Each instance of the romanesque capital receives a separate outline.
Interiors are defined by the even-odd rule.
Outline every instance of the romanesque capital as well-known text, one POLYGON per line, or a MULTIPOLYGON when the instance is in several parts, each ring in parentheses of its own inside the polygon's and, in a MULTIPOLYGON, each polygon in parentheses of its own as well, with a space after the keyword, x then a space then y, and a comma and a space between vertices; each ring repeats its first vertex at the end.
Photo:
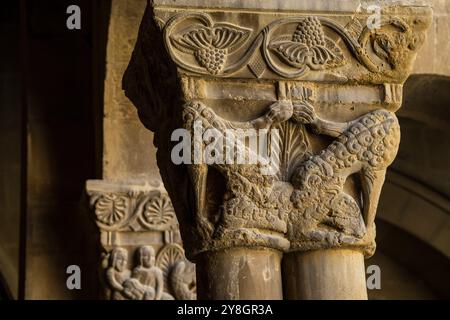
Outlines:
POLYGON ((155 0, 149 3, 141 25, 137 43, 123 82, 125 92, 135 105, 145 126, 155 132, 158 162, 165 185, 173 202, 188 256, 194 258, 199 253, 239 247, 267 248, 282 252, 332 248, 355 248, 370 257, 375 247, 375 214, 387 167, 394 161, 400 141, 400 129, 395 113, 402 103, 402 86, 409 74, 417 52, 425 40, 425 33, 431 21, 431 10, 425 6, 385 2, 378 20, 373 24, 372 13, 357 5, 360 1, 287 1, 282 5, 277 1, 258 2, 261 7, 254 7, 251 1, 227 2, 155 0), (173 158, 182 153, 182 162, 173 158), (188 140, 188 148, 179 146, 188 140))
POLYGON ((147 184, 132 184, 112 182, 100 180, 88 180, 87 185, 87 192, 90 197, 90 203, 95 221, 99 229, 102 254, 100 260, 99 276, 105 299, 120 300, 172 300, 176 299, 191 300, 196 299, 195 276, 195 266, 186 259, 179 234, 176 216, 170 200, 161 183, 157 181, 147 184))

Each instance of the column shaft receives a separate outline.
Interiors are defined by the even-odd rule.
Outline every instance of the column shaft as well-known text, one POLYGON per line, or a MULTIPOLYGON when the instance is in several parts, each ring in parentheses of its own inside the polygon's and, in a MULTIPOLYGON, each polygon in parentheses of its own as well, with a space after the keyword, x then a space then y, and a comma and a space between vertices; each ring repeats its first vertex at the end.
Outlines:
POLYGON ((199 299, 228 300, 282 300, 281 261, 281 253, 277 251, 268 249, 232 248, 234 249, 205 253, 200 256, 197 262, 197 269, 198 285, 197 290, 199 299))
POLYGON ((367 300, 367 295, 365 275, 364 258, 362 253, 356 250, 340 249, 328 249, 326 250, 317 250, 305 252, 294 252, 286 254, 283 260, 284 280, 284 291, 286 299, 312 300, 367 300))

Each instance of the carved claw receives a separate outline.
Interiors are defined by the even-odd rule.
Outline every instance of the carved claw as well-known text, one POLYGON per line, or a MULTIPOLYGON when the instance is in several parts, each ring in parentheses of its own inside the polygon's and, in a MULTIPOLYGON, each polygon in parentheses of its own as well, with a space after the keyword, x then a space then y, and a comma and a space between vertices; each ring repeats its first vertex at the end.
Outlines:
POLYGON ((208 168, 206 165, 188 165, 188 171, 194 188, 195 196, 196 223, 199 228, 199 232, 201 232, 203 237, 207 238, 213 231, 213 226, 208 220, 205 211, 206 191, 208 168))
POLYGON ((363 215, 364 219, 367 229, 372 228, 374 224, 377 208, 383 184, 385 179, 386 169, 378 170, 365 169, 361 171, 361 177, 363 196, 363 204, 364 210, 363 215))
POLYGON ((293 107, 292 102, 288 101, 277 101, 269 107, 269 111, 263 116, 252 121, 252 125, 257 129, 264 129, 269 127, 272 125, 280 123, 289 120, 293 115, 293 107))
POLYGON ((318 119, 313 106, 308 102, 306 101, 300 101, 302 102, 297 102, 293 104, 293 120, 299 123, 315 125, 318 119))
POLYGON ((323 134, 328 135, 332 137, 337 137, 346 131, 354 122, 337 122, 325 120, 320 118, 316 113, 314 109, 313 105, 306 101, 299 102, 295 102, 293 106, 293 115, 292 120, 298 123, 310 126, 314 133, 319 134, 323 134))

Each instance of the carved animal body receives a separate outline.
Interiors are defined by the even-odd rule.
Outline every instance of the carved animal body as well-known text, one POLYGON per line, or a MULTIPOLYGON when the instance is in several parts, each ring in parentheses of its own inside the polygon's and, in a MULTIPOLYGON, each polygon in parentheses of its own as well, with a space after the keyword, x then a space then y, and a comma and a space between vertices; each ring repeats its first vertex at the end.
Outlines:
POLYGON ((195 280, 196 282, 195 273, 195 267, 193 264, 183 261, 179 261, 173 268, 170 275, 170 282, 175 296, 177 300, 196 300, 196 291, 195 280))
MULTIPOLYGON (((377 204, 386 169, 392 162, 398 150, 400 131, 398 121, 393 113, 383 110, 375 110, 352 122, 338 138, 319 154, 311 157, 297 166, 289 182, 281 181, 274 176, 268 176, 263 174, 259 165, 212 164, 222 174, 226 182, 226 192, 221 206, 217 223, 213 226, 211 222, 204 218, 210 229, 209 236, 217 239, 231 230, 241 230, 248 229, 269 230, 288 235, 292 250, 339 246, 343 244, 355 244, 374 229, 374 218, 377 204), (356 173, 360 174, 364 200, 360 205, 352 196, 343 191, 348 177, 356 173)), ((201 120, 204 127, 217 129, 223 132, 226 128, 245 127, 248 123, 233 123, 222 119, 201 103, 191 103, 186 106, 185 111, 191 122, 185 123, 187 128, 191 129, 193 120, 201 120)), ((208 166, 204 165, 205 173, 208 166)), ((199 210, 200 216, 203 211, 199 210)))
MULTIPOLYGON (((264 166, 260 164, 214 164, 210 164, 221 173, 226 182, 226 191, 219 215, 220 219, 215 227, 211 227, 215 237, 220 237, 223 231, 232 229, 237 230, 245 228, 251 228, 274 231, 280 233, 286 233, 286 226, 287 214, 291 206, 290 197, 292 190, 290 183, 276 180, 276 176, 264 174, 264 166)), ((247 123, 232 122, 222 119, 206 106, 199 102, 192 102, 185 106, 184 118, 190 120, 184 123, 187 130, 192 130, 194 121, 201 121, 204 129, 214 128, 223 133, 227 129, 248 129, 253 128, 247 123)), ((244 153, 248 155, 251 152, 255 152, 240 144, 239 148, 245 149, 244 153)), ((206 169, 207 165, 199 165, 206 169)))
POLYGON ((380 189, 383 181, 386 168, 391 164, 394 159, 398 149, 400 138, 400 130, 397 118, 392 113, 382 110, 377 110, 363 116, 356 121, 330 145, 318 155, 313 156, 307 161, 296 169, 291 181, 295 189, 291 198, 295 209, 290 217, 288 237, 291 241, 291 249, 314 247, 314 242, 333 246, 352 243, 363 237, 369 227, 373 227, 373 222, 380 189), (344 192, 344 185, 348 177, 355 173, 360 173, 364 199, 362 206, 364 210, 364 216, 361 212, 360 206, 354 198, 344 192))

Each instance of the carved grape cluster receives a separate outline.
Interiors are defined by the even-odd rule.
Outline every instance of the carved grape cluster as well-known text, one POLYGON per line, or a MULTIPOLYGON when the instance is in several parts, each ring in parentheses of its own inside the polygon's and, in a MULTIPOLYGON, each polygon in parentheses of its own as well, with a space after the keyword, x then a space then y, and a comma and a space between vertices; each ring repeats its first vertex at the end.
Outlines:
POLYGON ((208 48, 204 48, 195 52, 195 56, 199 63, 201 65, 207 69, 209 73, 215 75, 219 73, 223 68, 225 61, 226 49, 222 49, 210 47, 208 48))
POLYGON ((321 23, 317 17, 308 17, 301 21, 298 25, 296 30, 293 36, 293 42, 299 42, 305 44, 309 47, 316 46, 324 46, 326 45, 324 32, 323 32, 321 23))

